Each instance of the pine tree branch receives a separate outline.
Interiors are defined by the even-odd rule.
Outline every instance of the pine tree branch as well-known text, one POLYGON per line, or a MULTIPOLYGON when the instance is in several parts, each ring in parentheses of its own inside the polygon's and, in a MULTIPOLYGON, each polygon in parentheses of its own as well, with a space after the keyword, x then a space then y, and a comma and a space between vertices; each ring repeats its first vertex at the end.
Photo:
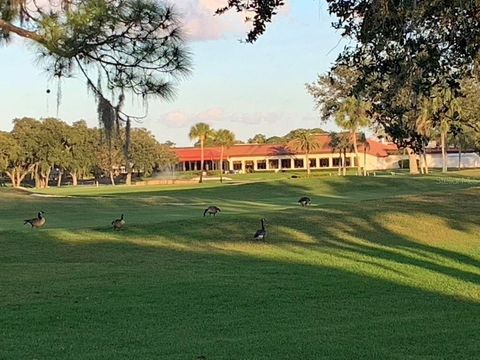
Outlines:
POLYGON ((15 26, 10 23, 0 19, 0 29, 5 30, 3 31, 14 33, 19 36, 25 38, 32 40, 40 44, 45 45, 47 41, 46 41, 45 37, 38 34, 38 33, 26 30, 20 27, 15 26))

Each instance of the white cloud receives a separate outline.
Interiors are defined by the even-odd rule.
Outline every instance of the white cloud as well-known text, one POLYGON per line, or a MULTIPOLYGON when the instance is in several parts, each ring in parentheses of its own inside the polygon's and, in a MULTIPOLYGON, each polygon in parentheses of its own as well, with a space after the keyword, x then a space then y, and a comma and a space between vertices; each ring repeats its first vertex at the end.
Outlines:
POLYGON ((216 122, 220 121, 225 120, 225 114, 223 109, 221 108, 212 108, 197 114, 195 118, 199 120, 197 121, 210 123, 212 122, 216 122))
POLYGON ((176 8, 180 11, 181 16, 184 20, 184 29, 189 40, 196 41, 217 40, 225 37, 229 35, 238 36, 242 36, 246 29, 242 16, 234 12, 230 12, 221 16, 215 15, 215 10, 226 5, 227 0, 178 0, 174 3, 176 8))
POLYGON ((281 114, 273 112, 263 113, 258 112, 254 113, 230 114, 225 113, 224 108, 216 107, 197 113, 189 113, 181 111, 175 111, 164 114, 160 117, 160 121, 170 127, 179 128, 187 128, 199 122, 205 122, 212 126, 217 127, 222 123, 238 123, 248 125, 255 125, 263 123, 269 123, 269 124, 281 121, 286 117, 281 114))
MULTIPOLYGON (((174 5, 179 9, 185 20, 185 31, 189 40, 194 41, 216 40, 230 36, 236 36, 240 38, 244 38, 251 25, 244 22, 245 14, 237 13, 233 9, 221 15, 214 15, 216 10, 225 6, 229 2, 226 0, 177 0, 174 5)), ((285 16, 291 11, 288 3, 279 9, 279 16, 285 16)))
POLYGON ((273 123, 277 121, 282 120, 284 116, 280 114, 274 112, 262 113, 257 112, 255 113, 245 113, 233 116, 231 116, 231 121, 245 124, 250 125, 254 125, 264 123, 273 123))
POLYGON ((163 121, 168 125, 172 127, 184 127, 189 125, 189 120, 186 114, 182 112, 171 112, 166 114, 162 117, 162 121, 163 121))
POLYGON ((170 127, 180 128, 189 127, 196 123, 200 122, 204 122, 212 125, 214 123, 226 120, 225 114, 223 109, 219 108, 210 108, 210 109, 197 113, 191 114, 181 111, 175 111, 167 113, 161 116, 160 120, 170 127))

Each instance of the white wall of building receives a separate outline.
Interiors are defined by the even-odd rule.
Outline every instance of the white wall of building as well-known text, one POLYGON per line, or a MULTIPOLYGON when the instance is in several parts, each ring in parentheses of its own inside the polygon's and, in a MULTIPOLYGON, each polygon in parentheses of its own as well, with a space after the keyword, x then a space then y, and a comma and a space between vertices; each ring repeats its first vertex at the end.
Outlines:
MULTIPOLYGON (((241 173, 246 171, 247 164, 253 164, 252 171, 269 171, 292 170, 306 170, 305 155, 300 155, 292 156, 286 155, 278 156, 255 156, 233 157, 225 159, 228 163, 228 169, 234 169, 234 162, 238 167, 242 166, 238 169, 241 173), (276 169, 270 167, 269 160, 275 159, 279 161, 279 167, 276 169), (294 159, 299 159, 303 160, 303 167, 296 168, 294 159), (286 168, 281 166, 283 160, 291 161, 291 166, 286 168), (258 162, 266 162, 266 169, 262 169, 258 168, 258 162)), ((398 169, 400 161, 408 158, 408 156, 400 154, 391 155, 384 157, 379 157, 369 154, 365 157, 363 153, 359 153, 359 161, 362 168, 366 159, 366 171, 381 170, 389 170, 398 169)), ((336 169, 339 167, 334 164, 334 159, 338 159, 338 154, 330 153, 325 154, 311 154, 308 159, 316 159, 316 167, 311 167, 311 170, 322 169, 336 169), (320 159, 328 159, 329 167, 320 167, 320 159)), ((480 156, 475 153, 463 153, 461 160, 461 168, 480 168, 480 156)), ((442 157, 439 152, 434 154, 427 154, 427 162, 429 168, 442 168, 442 157)), ((458 167, 459 160, 457 154, 451 152, 448 156, 448 167, 454 168, 458 167)), ((349 152, 346 157, 350 159, 350 167, 354 167, 355 154, 349 152)))
MULTIPOLYGON (((460 167, 463 168, 480 168, 480 156, 476 153, 462 153, 460 167)), ((427 154, 427 161, 428 167, 435 168, 441 168, 443 163, 442 160, 442 153, 436 153, 434 154, 427 154)), ((458 154, 452 153, 447 153, 447 167, 452 168, 457 168, 459 165, 459 158, 458 154)))

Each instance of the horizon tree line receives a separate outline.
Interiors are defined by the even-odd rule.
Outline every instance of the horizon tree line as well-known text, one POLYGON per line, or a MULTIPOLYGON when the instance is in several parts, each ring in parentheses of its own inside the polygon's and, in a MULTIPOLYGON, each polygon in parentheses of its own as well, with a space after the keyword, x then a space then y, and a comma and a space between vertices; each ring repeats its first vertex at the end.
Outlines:
POLYGON ((126 174, 126 184, 130 183, 133 171, 148 177, 156 170, 169 168, 177 164, 177 158, 170 146, 158 142, 149 130, 142 128, 130 128, 131 141, 127 151, 125 147, 125 129, 119 129, 119 136, 108 140, 105 139, 105 132, 98 128, 89 128, 83 119, 70 125, 58 119, 50 118, 39 120, 25 117, 13 121, 14 127, 10 132, 0 131, 0 174, 5 174, 10 180, 13 187, 19 187, 27 178, 33 182, 36 188, 48 188, 51 175, 55 172, 58 187, 62 184, 62 179, 66 176, 70 177, 72 186, 78 185, 79 179, 93 178, 96 183, 103 177, 109 178, 112 185, 115 185, 115 178, 119 173, 121 168, 125 168, 126 174))

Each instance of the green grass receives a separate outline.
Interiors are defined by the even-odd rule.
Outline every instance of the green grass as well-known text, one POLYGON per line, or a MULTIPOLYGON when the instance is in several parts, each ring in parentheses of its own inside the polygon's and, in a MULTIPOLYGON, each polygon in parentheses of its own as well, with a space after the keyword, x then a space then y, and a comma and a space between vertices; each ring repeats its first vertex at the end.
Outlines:
POLYGON ((286 177, 273 181, 220 184, 209 183, 197 186, 66 188, 44 190, 39 196, 28 192, 0 190, 0 359, 195 359, 199 354, 211 359, 476 359, 480 350, 478 323, 480 307, 480 180, 458 177, 429 176, 425 177, 381 176, 364 178, 319 176, 297 179, 286 177), (39 210, 46 210, 47 224, 44 229, 32 230, 22 227, 22 220, 34 215, 39 210), (262 216, 268 219, 269 238, 267 244, 250 241, 262 216), (126 215, 127 229, 114 233, 108 224, 122 213, 126 215), (203 209, 210 204, 217 204, 223 211, 216 217, 202 217, 203 209), (296 202, 301 195, 312 196, 313 205, 302 209, 296 202))

